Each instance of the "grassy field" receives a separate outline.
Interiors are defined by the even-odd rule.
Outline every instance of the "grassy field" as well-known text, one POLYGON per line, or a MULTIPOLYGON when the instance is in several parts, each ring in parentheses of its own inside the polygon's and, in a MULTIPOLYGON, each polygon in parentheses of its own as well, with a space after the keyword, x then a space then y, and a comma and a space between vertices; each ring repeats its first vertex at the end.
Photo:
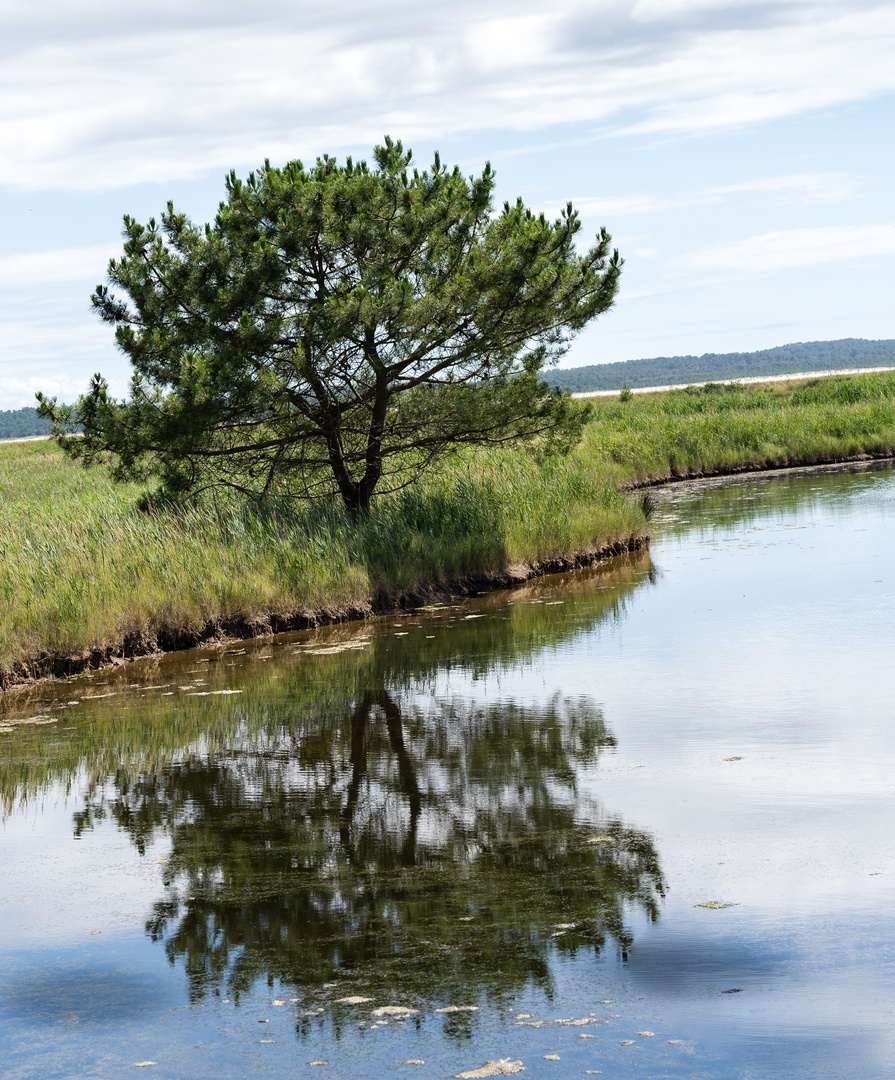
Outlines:
POLYGON ((597 400, 594 417, 577 452, 583 458, 614 464, 619 483, 639 483, 681 476, 717 473, 749 467, 762 468, 843 460, 863 454, 885 456, 895 452, 895 372, 748 386, 714 385, 664 393, 636 395, 626 402, 617 397, 597 400))
POLYGON ((144 513, 136 509, 140 488, 113 484, 102 469, 86 470, 71 464, 51 442, 0 445, 0 687, 29 670, 38 671, 41 657, 119 648, 125 642, 150 644, 161 634, 194 633, 214 621, 242 615, 248 624, 273 612, 369 610, 375 596, 596 549, 647 530, 641 503, 624 495, 624 487, 673 476, 839 460, 866 453, 881 456, 895 452, 895 375, 873 375, 762 387, 721 387, 598 401, 582 442, 567 459, 543 461, 520 449, 462 454, 445 470, 410 490, 378 500, 368 521, 353 525, 338 507, 279 502, 257 507, 206 504, 175 512, 144 513))

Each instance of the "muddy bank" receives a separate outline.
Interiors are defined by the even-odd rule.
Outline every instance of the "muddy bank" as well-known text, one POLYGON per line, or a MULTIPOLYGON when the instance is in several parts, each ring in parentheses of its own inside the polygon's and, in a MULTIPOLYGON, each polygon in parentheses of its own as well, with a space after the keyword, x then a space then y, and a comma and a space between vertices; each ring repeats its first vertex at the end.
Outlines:
POLYGON ((596 549, 576 552, 535 563, 514 565, 498 571, 486 571, 402 591, 382 591, 360 605, 283 612, 239 613, 210 620, 200 628, 161 626, 152 631, 126 635, 120 642, 77 652, 44 652, 0 669, 0 692, 48 679, 71 677, 87 671, 116 666, 144 657, 185 650, 212 642, 248 639, 290 631, 302 630, 413 609, 433 602, 459 599, 481 591, 508 588, 537 577, 589 567, 617 556, 641 550, 649 545, 649 534, 641 534, 613 542, 596 549))

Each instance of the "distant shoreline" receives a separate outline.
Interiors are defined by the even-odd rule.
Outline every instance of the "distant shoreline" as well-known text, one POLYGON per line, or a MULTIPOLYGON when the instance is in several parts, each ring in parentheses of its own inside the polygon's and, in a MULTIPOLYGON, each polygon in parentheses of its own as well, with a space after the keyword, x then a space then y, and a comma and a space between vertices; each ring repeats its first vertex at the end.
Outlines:
POLYGON ((614 390, 685 385, 697 383, 833 372, 851 372, 895 366, 895 338, 875 340, 846 338, 837 340, 791 343, 768 349, 748 352, 708 353, 696 355, 658 356, 564 368, 554 368, 544 373, 543 378, 548 384, 567 389, 575 394, 614 390))
MULTIPOLYGON (((702 382, 695 382, 645 387, 629 388, 632 394, 646 394, 701 387, 708 385, 748 385, 785 382, 816 378, 857 375, 895 371, 893 366, 856 368, 793 373, 773 376, 769 375, 709 380, 702 382)), ((614 389, 571 393, 573 398, 579 399, 618 396, 620 389, 614 389)))

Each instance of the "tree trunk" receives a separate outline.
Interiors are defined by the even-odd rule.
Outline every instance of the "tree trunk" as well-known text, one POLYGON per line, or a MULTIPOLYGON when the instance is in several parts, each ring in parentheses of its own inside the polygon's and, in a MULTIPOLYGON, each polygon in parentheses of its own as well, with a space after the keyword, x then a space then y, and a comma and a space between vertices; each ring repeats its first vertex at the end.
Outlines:
POLYGON ((346 509, 353 521, 368 513, 372 496, 382 474, 382 451, 383 435, 390 396, 388 384, 383 377, 377 386, 372 408, 364 458, 364 476, 359 480, 354 479, 345 460, 344 448, 337 420, 333 422, 333 427, 326 434, 330 464, 346 509))
POLYGON ((345 507, 352 520, 356 521, 361 514, 369 511, 370 492, 365 491, 363 480, 360 484, 354 480, 346 463, 340 433, 336 430, 326 433, 329 460, 332 471, 345 507))

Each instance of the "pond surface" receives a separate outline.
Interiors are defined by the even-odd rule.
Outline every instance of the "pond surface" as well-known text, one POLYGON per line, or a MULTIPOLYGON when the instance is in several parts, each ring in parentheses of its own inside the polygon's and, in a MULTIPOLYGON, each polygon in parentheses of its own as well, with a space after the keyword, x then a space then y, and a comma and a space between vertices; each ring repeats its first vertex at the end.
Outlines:
POLYGON ((692 484, 659 491, 652 553, 407 615, 168 657, 6 697, 0 713, 0 1061, 11 1078, 119 1078, 138 1065, 159 1080, 235 1077, 452 1077, 499 1059, 522 1063, 527 1077, 883 1079, 895 1073, 895 562, 895 469, 877 466, 692 484))

